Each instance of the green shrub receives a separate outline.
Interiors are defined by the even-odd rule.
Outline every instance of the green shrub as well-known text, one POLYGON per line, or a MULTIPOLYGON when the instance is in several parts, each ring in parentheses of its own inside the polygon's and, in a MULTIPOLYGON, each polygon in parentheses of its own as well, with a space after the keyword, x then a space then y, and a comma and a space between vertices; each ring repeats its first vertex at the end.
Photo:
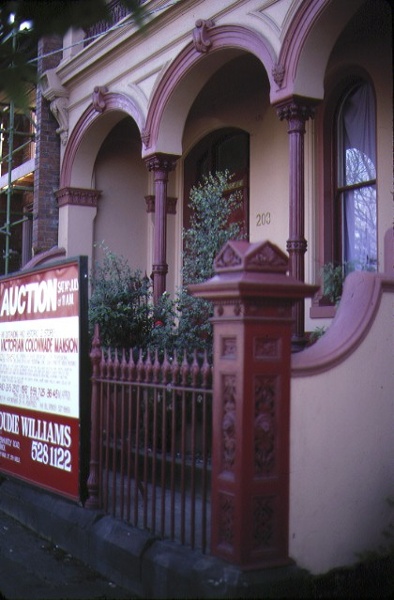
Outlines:
POLYGON ((327 263, 322 267, 323 287, 323 295, 328 298, 329 301, 336 305, 339 303, 342 293, 344 279, 345 277, 345 273, 343 265, 338 265, 336 266, 332 263, 327 263))
POLYGON ((191 189, 189 206, 192 212, 190 223, 190 227, 183 231, 184 250, 182 276, 184 285, 203 282, 213 276, 213 262, 219 251, 228 240, 241 238, 241 223, 230 222, 231 214, 241 207, 241 199, 239 193, 235 192, 226 197, 225 193, 229 187, 232 176, 226 171, 215 173, 203 178, 201 182, 191 189))
POLYGON ((144 346, 153 326, 154 317, 151 304, 151 286, 149 278, 139 270, 132 271, 125 258, 117 255, 102 244, 103 258, 101 263, 97 262, 91 274, 91 294, 88 313, 90 334, 92 337, 94 325, 98 323, 100 330, 100 337, 102 345, 106 347, 122 347, 127 348, 139 346, 144 346))
POLYGON ((339 265, 335 265, 331 262, 325 264, 322 269, 323 287, 323 295, 329 299, 329 301, 336 305, 339 303, 342 295, 344 281, 347 275, 355 270, 368 271, 376 271, 376 266, 363 263, 350 261, 339 265))
POLYGON ((326 333, 327 328, 323 326, 321 327, 316 327, 309 335, 308 345, 312 345, 326 333))
POLYGON ((91 275, 92 292, 89 304, 89 329, 92 336, 95 323, 99 323, 101 344, 105 347, 157 349, 162 353, 166 349, 171 353, 175 348, 181 357, 183 351, 206 350, 212 355, 212 327, 209 320, 212 315, 212 304, 206 300, 194 297, 187 292, 187 285, 205 281, 214 275, 213 265, 214 259, 227 240, 241 237, 241 224, 229 222, 231 214, 240 207, 240 198, 236 192, 226 197, 225 193, 229 186, 230 178, 228 172, 218 172, 203 179, 201 183, 191 189, 190 206, 192 213, 190 227, 183 232, 184 247, 182 277, 183 284, 173 300, 166 291, 153 307, 151 282, 140 270, 132 271, 124 258, 109 250, 105 245, 101 245, 104 260, 96 263, 91 275))
POLYGON ((179 313, 178 336, 178 348, 195 348, 201 350, 208 349, 210 354, 212 350, 212 327, 209 319, 213 313, 212 303, 201 298, 195 298, 188 293, 187 285, 204 282, 214 275, 214 259, 225 243, 231 239, 240 239, 242 235, 242 224, 237 222, 231 222, 230 217, 241 205, 241 197, 237 192, 226 195, 231 179, 229 171, 215 173, 203 178, 201 182, 192 188, 190 195, 191 218, 190 227, 183 231, 184 246, 182 275, 183 287, 178 293, 177 300, 177 309, 179 313))

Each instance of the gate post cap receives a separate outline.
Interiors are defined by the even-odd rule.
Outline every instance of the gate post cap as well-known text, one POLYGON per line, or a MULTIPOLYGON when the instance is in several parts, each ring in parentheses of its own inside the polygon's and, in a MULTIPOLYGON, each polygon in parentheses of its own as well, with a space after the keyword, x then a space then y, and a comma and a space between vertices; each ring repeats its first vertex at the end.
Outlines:
POLYGON ((268 241, 252 243, 242 240, 230 240, 222 248, 214 261, 214 267, 215 273, 233 272, 240 271, 273 273, 284 274, 288 271, 289 263, 287 255, 276 245, 268 241))

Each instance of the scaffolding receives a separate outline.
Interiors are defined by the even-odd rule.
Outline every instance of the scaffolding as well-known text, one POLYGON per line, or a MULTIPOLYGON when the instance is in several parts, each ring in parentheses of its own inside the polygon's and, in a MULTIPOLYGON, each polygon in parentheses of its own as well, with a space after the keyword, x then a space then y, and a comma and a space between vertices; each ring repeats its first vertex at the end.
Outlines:
MULTIPOLYGON (((35 129, 35 125, 32 114, 16 110, 15 101, 11 100, 0 102, 0 236, 4 238, 4 243, 0 240, 3 251, 3 273, 8 274, 10 270, 11 260, 16 251, 11 245, 11 238, 19 225, 30 224, 33 217, 31 208, 26 209, 24 202, 20 200, 22 194, 28 193, 33 194, 34 190, 33 174, 35 129), (21 206, 16 211, 14 205, 17 198, 21 206)), ((26 234, 26 230, 19 243, 21 256, 16 270, 21 267, 28 257, 31 251, 31 232, 26 234), (30 247, 25 246, 30 243, 30 247)), ((17 33, 13 33, 13 43, 15 49, 17 33)))

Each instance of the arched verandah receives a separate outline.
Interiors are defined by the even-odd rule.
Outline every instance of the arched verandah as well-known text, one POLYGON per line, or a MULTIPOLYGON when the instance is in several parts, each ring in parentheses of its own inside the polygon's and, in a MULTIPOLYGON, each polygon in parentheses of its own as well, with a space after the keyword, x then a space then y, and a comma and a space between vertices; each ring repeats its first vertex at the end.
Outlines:
MULTIPOLYGON (((138 151, 133 156, 135 175, 140 179, 141 165, 144 167, 141 157, 141 142, 140 133, 145 117, 142 109, 137 102, 127 96, 102 90, 96 91, 92 103, 81 116, 71 134, 65 151, 60 178, 60 188, 57 193, 59 209, 59 244, 73 254, 86 254, 93 264, 95 242, 106 241, 96 238, 102 235, 102 224, 96 222, 98 202, 101 195, 103 204, 108 205, 113 200, 115 210, 117 197, 121 192, 126 198, 131 198, 134 190, 140 186, 130 184, 128 191, 126 182, 121 183, 124 191, 120 191, 121 185, 113 186, 105 175, 105 160, 102 149, 105 141, 109 139, 122 121, 128 118, 134 140, 134 147, 138 145, 138 151), (96 171, 99 165, 100 172, 96 171)), ((107 206, 106 215, 111 210, 107 206)), ((102 221, 102 214, 97 221, 102 221)), ((143 194, 141 200, 144 204, 143 194)))
MULTIPOLYGON (((102 117, 113 118, 112 126, 117 118, 111 109, 125 109, 134 118, 141 132, 143 145, 142 155, 145 159, 149 170, 153 170, 156 202, 155 221, 155 242, 153 274, 159 295, 165 288, 166 266, 166 204, 168 173, 175 168, 177 158, 183 154, 182 135, 188 113, 195 97, 215 71, 228 60, 245 52, 251 53, 261 61, 269 79, 271 103, 278 105, 280 118, 288 121, 290 138, 290 207, 294 214, 290 216, 290 235, 288 243, 289 254, 293 255, 292 270, 301 279, 305 278, 302 267, 306 248, 303 232, 303 138, 306 120, 312 115, 310 99, 316 100, 321 97, 325 66, 330 49, 329 42, 314 47, 313 40, 324 32, 325 27, 340 27, 334 17, 340 3, 330 3, 325 0, 314 0, 302 6, 290 24, 286 40, 278 58, 267 41, 255 31, 236 25, 215 26, 207 22, 200 24, 204 31, 203 38, 197 44, 199 33, 195 31, 195 40, 187 45, 171 63, 156 86, 148 108, 146 119, 137 104, 130 98, 122 97, 123 108, 109 93, 105 95, 106 105, 102 117), (314 77, 310 77, 309 68, 314 64, 314 77)), ((82 167, 85 150, 98 140, 88 131, 96 115, 92 106, 81 119, 69 142, 62 168, 62 185, 71 180, 77 184, 82 179, 86 181, 86 171, 82 175, 82 167)), ((362 0, 353 0, 348 10, 350 17, 362 0)))

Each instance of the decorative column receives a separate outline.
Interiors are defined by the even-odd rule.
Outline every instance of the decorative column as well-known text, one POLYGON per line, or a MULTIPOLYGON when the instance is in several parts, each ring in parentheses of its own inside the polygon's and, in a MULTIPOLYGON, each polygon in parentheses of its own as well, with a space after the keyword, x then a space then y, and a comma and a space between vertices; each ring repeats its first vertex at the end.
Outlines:
POLYGON ((215 276, 207 282, 189 287, 194 295, 214 301, 214 344, 212 462, 212 506, 211 554, 244 568, 261 568, 288 564, 289 482, 290 367, 291 353, 292 306, 296 301, 314 294, 318 288, 305 284, 286 274, 288 267, 288 256, 270 242, 250 244, 245 241, 230 241, 222 248, 215 261, 215 276))
POLYGON ((167 193, 168 173, 174 169, 178 156, 158 153, 146 159, 146 163, 149 171, 153 171, 154 175, 155 193, 155 215, 154 246, 153 265, 152 269, 153 279, 153 296, 155 305, 161 296, 166 290, 166 275, 168 271, 168 266, 166 260, 167 224, 166 213, 167 215, 167 193))
MULTIPOLYGON (((309 118, 314 116, 314 107, 305 99, 294 98, 289 101, 276 107, 280 120, 286 119, 288 123, 289 145, 289 237, 286 248, 289 254, 290 270, 291 275, 303 282, 305 278, 304 256, 307 249, 307 242, 304 236, 305 225, 304 188, 304 145, 305 123, 309 118)), ((293 311, 295 323, 293 338, 294 349, 301 349, 305 344, 305 330, 304 299, 295 304, 293 311)))

